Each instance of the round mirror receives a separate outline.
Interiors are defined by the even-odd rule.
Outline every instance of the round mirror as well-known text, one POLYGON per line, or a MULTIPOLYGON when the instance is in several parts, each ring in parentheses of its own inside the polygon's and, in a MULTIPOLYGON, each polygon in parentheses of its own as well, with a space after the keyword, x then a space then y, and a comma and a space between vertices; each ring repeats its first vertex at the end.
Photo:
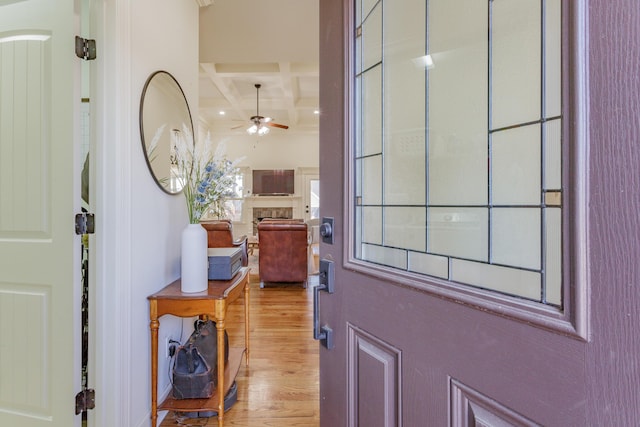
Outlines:
POLYGON ((170 194, 179 193, 182 189, 182 183, 177 177, 177 170, 175 152, 175 141, 177 134, 182 133, 185 125, 193 136, 193 127, 191 115, 187 101, 182 88, 172 75, 164 71, 156 71, 147 79, 142 93, 140 105, 140 129, 143 151, 152 176, 161 189, 170 194))

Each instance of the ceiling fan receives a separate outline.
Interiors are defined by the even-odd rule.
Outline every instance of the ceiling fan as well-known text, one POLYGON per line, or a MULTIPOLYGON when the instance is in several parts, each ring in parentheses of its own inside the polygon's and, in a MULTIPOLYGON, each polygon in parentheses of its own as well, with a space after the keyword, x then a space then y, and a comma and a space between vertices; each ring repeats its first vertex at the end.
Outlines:
POLYGON ((256 99, 256 115, 250 117, 251 126, 247 129, 247 133, 251 134, 266 135, 269 131, 269 127, 274 127, 288 130, 289 126, 272 122, 272 118, 259 115, 259 91, 261 87, 261 84, 254 84, 257 92, 256 99))

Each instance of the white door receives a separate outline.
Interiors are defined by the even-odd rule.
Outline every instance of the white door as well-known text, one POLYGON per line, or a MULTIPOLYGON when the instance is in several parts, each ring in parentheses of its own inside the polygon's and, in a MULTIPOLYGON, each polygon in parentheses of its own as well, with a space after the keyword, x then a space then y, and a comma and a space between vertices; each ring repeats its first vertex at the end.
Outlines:
POLYGON ((30 0, 22 1, 0 0, 0 426, 42 426, 65 427, 79 425, 79 418, 75 416, 75 395, 79 388, 79 355, 76 351, 79 333, 79 237, 74 234, 74 214, 79 207, 77 136, 75 118, 79 109, 78 75, 79 59, 74 56, 74 38, 78 22, 73 0, 30 0))
POLYGON ((318 175, 305 175, 305 191, 304 195, 305 209, 305 220, 320 219, 320 181, 318 175))

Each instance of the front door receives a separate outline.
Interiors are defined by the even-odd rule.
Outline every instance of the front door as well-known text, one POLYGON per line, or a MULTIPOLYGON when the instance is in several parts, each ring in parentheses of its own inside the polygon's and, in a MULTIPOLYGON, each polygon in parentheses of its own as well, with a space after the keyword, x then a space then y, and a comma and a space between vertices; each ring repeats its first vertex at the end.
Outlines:
POLYGON ((640 227, 638 223, 640 152, 637 127, 640 98, 637 83, 640 55, 637 2, 543 0, 330 0, 320 2, 321 53, 320 80, 321 105, 320 150, 322 217, 334 217, 334 243, 321 243, 321 257, 335 265, 335 293, 319 292, 319 325, 332 330, 333 348, 320 347, 321 426, 610 426, 637 425, 640 413, 638 360, 640 227))
POLYGON ((304 194, 305 214, 305 221, 319 219, 320 209, 320 192, 319 194, 320 183, 318 175, 304 175, 305 190, 304 194))
POLYGON ((74 234, 74 213, 79 211, 79 175, 76 132, 80 98, 77 89, 79 59, 74 56, 74 38, 77 26, 77 14, 72 0, 0 0, 0 426, 65 427, 79 425, 80 418, 75 416, 75 393, 80 390, 79 352, 76 352, 80 328, 79 303, 79 277, 80 237, 74 234))

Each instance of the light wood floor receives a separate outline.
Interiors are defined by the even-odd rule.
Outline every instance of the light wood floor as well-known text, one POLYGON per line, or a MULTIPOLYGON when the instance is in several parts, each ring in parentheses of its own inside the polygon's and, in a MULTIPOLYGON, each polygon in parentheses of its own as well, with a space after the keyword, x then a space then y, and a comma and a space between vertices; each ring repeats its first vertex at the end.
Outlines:
MULTIPOLYGON (((250 296, 250 362, 247 368, 243 363, 237 378, 238 401, 225 415, 225 426, 268 427, 317 427, 319 423, 318 343, 312 339, 313 284, 317 283, 317 276, 310 276, 310 283, 306 290, 299 285, 281 285, 260 289, 256 279, 252 277, 250 296)), ((241 301, 230 306, 227 318, 227 328, 231 345, 241 346, 244 332, 244 320, 241 301)), ((182 425, 217 427, 217 418, 183 420, 179 423, 173 413, 169 413, 159 427, 182 425)))

